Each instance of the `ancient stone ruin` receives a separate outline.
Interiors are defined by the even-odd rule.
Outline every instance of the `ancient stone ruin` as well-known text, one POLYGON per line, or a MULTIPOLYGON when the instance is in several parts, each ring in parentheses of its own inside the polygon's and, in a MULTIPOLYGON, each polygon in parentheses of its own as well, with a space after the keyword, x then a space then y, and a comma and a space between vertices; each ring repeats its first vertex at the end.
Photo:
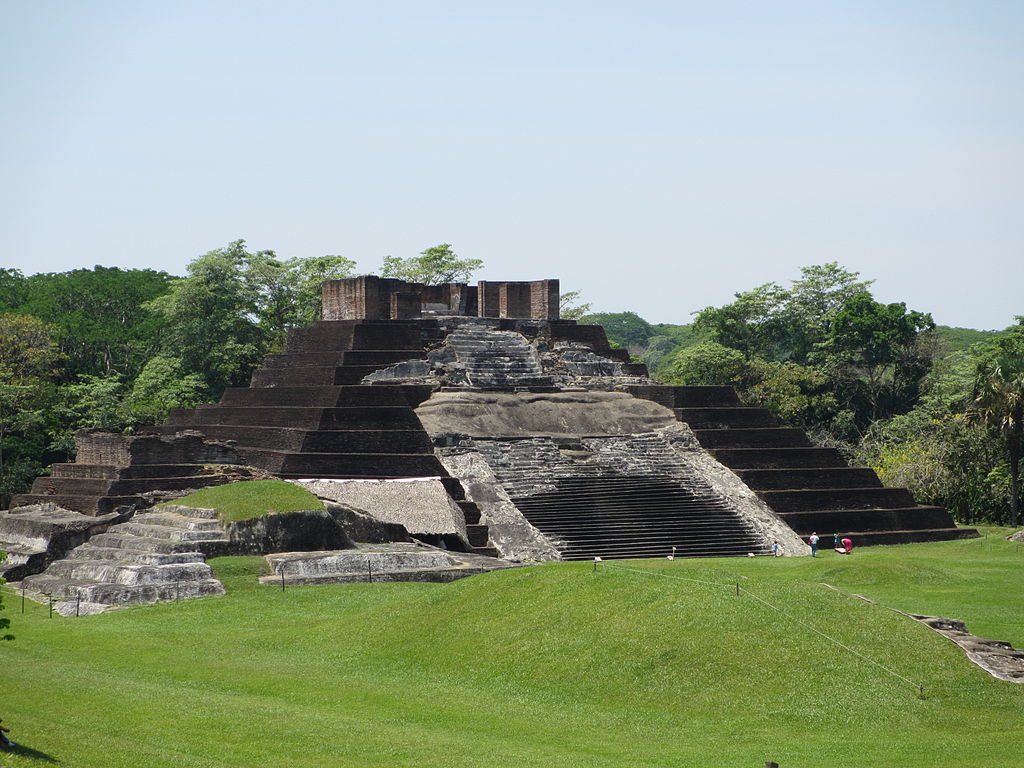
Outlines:
MULTIPOLYGON (((76 463, 57 465, 0 518, 0 549, 29 549, 5 534, 18 507, 48 502, 89 517, 148 507, 154 500, 192 488, 262 473, 300 483, 346 512, 334 520, 344 528, 357 514, 402 531, 405 538, 457 553, 516 561, 765 554, 776 540, 784 554, 806 554, 801 538, 816 530, 824 539, 839 531, 861 546, 976 536, 971 529, 957 529, 946 509, 916 504, 907 490, 883 487, 873 470, 849 466, 836 449, 815 447, 801 430, 780 426, 766 409, 745 407, 730 387, 677 387, 657 384, 624 350, 611 348, 601 327, 558 318, 559 281, 458 283, 430 286, 368 276, 324 283, 322 322, 289 333, 282 353, 268 356, 248 387, 228 389, 218 403, 172 413, 167 424, 142 437, 81 433, 76 463)), ((322 553, 304 558, 319 580, 328 564, 350 570, 359 566, 322 553)), ((192 522, 160 519, 150 522, 187 528, 192 522)), ((154 538, 148 528, 138 538, 154 538)))

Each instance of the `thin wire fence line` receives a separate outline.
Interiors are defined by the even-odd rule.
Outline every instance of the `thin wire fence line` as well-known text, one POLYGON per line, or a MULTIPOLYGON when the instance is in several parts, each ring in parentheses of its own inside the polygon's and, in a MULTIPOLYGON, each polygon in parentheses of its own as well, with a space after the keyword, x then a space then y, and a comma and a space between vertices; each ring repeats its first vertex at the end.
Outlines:
POLYGON ((798 618, 791 615, 757 595, 736 583, 714 582, 677 576, 621 566, 604 562, 600 565, 615 569, 648 575, 703 584, 718 587, 736 588, 738 592, 745 593, 782 616, 800 625, 860 658, 876 666, 891 675, 909 684, 919 691, 923 689, 922 685, 890 669, 878 662, 862 654, 849 646, 817 629, 798 618))

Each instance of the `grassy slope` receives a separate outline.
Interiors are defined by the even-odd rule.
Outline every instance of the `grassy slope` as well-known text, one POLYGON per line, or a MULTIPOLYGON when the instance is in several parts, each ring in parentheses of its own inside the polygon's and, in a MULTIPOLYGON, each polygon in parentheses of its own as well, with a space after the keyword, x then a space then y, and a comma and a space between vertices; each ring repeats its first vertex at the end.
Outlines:
POLYGON ((220 518, 227 522, 244 520, 274 512, 283 513, 298 511, 325 509, 324 504, 305 488, 276 479, 236 482, 203 489, 187 496, 172 500, 163 504, 192 506, 197 508, 216 509, 220 518))
POLYGON ((673 576, 672 580, 608 567, 596 573, 586 564, 551 565, 485 575, 447 585, 386 584, 293 588, 256 587, 250 575, 258 560, 221 560, 228 597, 138 608, 101 616, 49 620, 39 605, 22 616, 8 594, 17 640, 0 648, 0 713, 38 756, 3 757, 5 767, 40 765, 45 754, 67 766, 738 766, 774 759, 784 766, 932 766, 946 762, 994 767, 1019 765, 1019 724, 1024 713, 1024 686, 998 682, 975 667, 950 642, 897 614, 820 586, 822 581, 920 612, 949 614, 967 620, 971 629, 1024 645, 1024 552, 995 537, 986 542, 954 542, 856 551, 849 559, 825 551, 820 558, 633 562, 622 565, 673 576), (923 699, 909 686, 787 618, 796 617, 925 687, 923 699), (734 591, 735 582, 784 609, 784 615, 734 591), (709 586, 682 579, 702 579, 726 585, 709 586))

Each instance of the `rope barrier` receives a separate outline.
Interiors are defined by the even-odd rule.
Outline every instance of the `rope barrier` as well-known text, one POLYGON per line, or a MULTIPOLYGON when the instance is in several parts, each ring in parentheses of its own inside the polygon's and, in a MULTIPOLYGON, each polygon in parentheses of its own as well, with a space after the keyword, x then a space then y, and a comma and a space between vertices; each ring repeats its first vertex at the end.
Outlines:
POLYGON ((736 583, 713 582, 661 573, 611 564, 607 562, 601 562, 605 567, 664 578, 698 583, 718 587, 736 588, 737 594, 745 593, 772 610, 789 620, 804 627, 857 657, 876 666, 891 675, 914 687, 919 693, 923 693, 923 685, 916 682, 888 668, 882 664, 862 654, 849 646, 819 630, 800 619, 791 615, 757 595, 736 583))

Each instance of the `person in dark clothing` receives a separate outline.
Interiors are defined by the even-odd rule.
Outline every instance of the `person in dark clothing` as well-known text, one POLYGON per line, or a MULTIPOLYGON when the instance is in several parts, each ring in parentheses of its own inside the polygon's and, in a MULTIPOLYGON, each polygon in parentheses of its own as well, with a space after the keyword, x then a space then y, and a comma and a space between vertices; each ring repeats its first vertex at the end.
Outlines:
MULTIPOLYGON (((16 746, 14 742, 10 740, 6 734, 9 733, 9 729, 1 725, 0 726, 0 749, 9 750, 16 746)), ((0 723, 2 723, 1 719, 0 723)))

